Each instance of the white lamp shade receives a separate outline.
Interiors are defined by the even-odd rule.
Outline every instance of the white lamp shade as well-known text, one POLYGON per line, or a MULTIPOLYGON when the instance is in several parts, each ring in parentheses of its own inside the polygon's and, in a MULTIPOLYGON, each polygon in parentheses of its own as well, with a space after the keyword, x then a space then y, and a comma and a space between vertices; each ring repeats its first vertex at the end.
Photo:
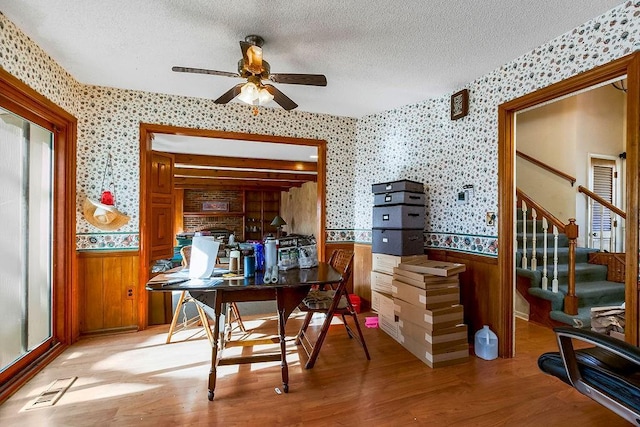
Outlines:
POLYGON ((264 105, 271 101, 274 97, 273 96, 267 89, 263 88, 259 90, 258 95, 258 100, 260 105, 264 105))
POLYGON ((258 98, 258 89, 256 85, 252 82, 248 82, 241 88, 241 92, 238 96, 238 99, 248 104, 253 104, 258 98))

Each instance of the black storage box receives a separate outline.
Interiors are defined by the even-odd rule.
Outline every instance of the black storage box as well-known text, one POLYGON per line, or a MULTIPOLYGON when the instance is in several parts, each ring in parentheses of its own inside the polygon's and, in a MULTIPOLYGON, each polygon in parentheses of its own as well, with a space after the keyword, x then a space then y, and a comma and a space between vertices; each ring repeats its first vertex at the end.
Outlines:
POLYGON ((401 204, 410 205, 414 205, 425 206, 425 193, 417 193, 401 191, 400 192, 380 193, 374 195, 374 206, 384 206, 401 204))
POLYGON ((401 230, 383 229, 372 229, 372 252, 399 256, 408 255, 415 255, 424 254, 424 244, 423 229, 410 230, 406 229, 401 230))
POLYGON ((425 225, 425 210, 424 206, 401 205, 395 205, 391 206, 378 206, 373 208, 373 228, 396 229, 423 229, 425 225))
POLYGON ((374 194, 404 191, 409 192, 424 193, 424 187, 422 183, 414 181, 406 180, 401 180, 397 181, 385 183, 372 184, 372 191, 374 194))

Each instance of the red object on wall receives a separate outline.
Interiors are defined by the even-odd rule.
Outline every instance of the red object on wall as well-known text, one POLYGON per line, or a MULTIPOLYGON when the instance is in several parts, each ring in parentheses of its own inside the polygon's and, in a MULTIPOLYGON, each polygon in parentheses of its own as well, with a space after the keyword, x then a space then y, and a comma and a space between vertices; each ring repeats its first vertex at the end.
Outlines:
POLYGON ((113 206, 114 204, 114 199, 113 195, 110 191, 106 190, 104 191, 103 191, 101 196, 100 203, 107 205, 113 206))

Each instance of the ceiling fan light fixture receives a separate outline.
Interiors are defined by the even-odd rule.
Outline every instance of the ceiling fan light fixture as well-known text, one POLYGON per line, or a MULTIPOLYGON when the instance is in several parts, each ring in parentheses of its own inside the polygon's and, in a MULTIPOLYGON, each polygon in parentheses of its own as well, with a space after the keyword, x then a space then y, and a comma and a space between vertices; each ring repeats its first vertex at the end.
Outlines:
POLYGON ((274 96, 265 88, 261 88, 258 92, 258 101, 259 105, 264 105, 268 103, 274 99, 274 96))
POLYGON ((251 81, 250 81, 243 85, 240 92, 237 98, 238 99, 243 102, 250 105, 264 105, 273 100, 273 96, 266 88, 262 87, 251 81))
POLYGON ((256 100, 258 99, 259 93, 257 86, 252 82, 248 82, 242 86, 240 96, 239 94, 237 98, 243 102, 248 104, 253 105, 256 100))

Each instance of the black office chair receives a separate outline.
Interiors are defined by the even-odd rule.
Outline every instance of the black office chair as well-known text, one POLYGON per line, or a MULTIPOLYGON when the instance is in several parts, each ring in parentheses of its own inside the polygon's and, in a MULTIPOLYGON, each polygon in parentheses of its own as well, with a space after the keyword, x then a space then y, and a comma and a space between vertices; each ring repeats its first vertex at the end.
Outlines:
POLYGON ((611 337, 587 330, 568 327, 554 328, 556 334, 560 351, 545 353, 538 358, 538 366, 543 372, 556 377, 573 387, 581 393, 611 410, 635 425, 640 425, 640 348, 611 337), (572 340, 578 340, 595 346, 575 351, 572 340))

